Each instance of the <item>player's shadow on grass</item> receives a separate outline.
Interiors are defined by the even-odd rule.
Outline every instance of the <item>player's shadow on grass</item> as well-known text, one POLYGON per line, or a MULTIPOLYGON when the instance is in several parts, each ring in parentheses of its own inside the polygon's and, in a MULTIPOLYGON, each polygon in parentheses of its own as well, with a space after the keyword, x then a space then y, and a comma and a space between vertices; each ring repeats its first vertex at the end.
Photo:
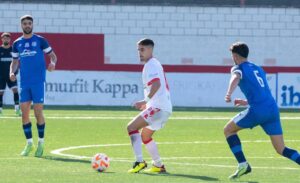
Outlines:
MULTIPOLYGON (((42 158, 42 159, 54 161, 68 162, 75 163, 84 163, 91 164, 91 161, 89 160, 78 159, 64 158, 52 156, 44 156, 40 158, 42 158)), ((106 171, 103 173, 116 173, 114 172, 106 171)))
POLYGON ((57 161, 68 162, 83 163, 89 163, 89 164, 92 162, 88 160, 78 159, 64 158, 52 156, 42 156, 44 157, 40 157, 43 159, 57 161))
POLYGON ((170 173, 166 172, 168 173, 154 174, 148 173, 144 173, 145 175, 156 176, 165 176, 180 177, 188 178, 193 179, 198 179, 206 181, 219 181, 219 179, 212 177, 197 175, 180 174, 174 174, 170 173))

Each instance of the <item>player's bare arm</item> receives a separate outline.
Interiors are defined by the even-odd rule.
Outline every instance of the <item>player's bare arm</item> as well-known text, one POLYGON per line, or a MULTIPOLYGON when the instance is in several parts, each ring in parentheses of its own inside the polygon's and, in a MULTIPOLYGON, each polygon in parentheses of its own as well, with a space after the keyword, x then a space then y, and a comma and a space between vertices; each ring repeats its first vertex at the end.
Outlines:
POLYGON ((231 96, 234 91, 238 85, 240 81, 241 77, 240 74, 236 73, 232 74, 229 85, 227 92, 225 96, 225 101, 229 103, 230 101, 231 103, 231 96))
POLYGON ((55 68, 57 61, 57 57, 54 51, 53 51, 48 54, 48 55, 50 59, 50 64, 48 66, 48 71, 50 71, 50 72, 54 70, 55 70, 55 68))
POLYGON ((10 66, 10 80, 12 81, 16 81, 16 77, 14 73, 15 73, 18 68, 19 64, 19 63, 18 59, 13 59, 13 60, 10 66))
POLYGON ((140 110, 144 110, 146 106, 146 104, 155 94, 159 89, 161 85, 160 81, 158 81, 160 80, 156 81, 152 83, 149 95, 143 100, 136 102, 134 106, 135 106, 135 108, 140 110))

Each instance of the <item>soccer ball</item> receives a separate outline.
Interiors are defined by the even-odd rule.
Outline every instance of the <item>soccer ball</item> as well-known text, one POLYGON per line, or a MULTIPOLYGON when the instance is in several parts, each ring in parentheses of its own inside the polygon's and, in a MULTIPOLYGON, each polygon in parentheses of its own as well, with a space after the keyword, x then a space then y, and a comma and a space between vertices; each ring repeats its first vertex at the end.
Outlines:
POLYGON ((106 154, 102 153, 98 153, 95 155, 94 156, 91 161, 92 167, 95 170, 99 172, 103 172, 104 171, 108 168, 110 164, 110 160, 108 156, 106 154))

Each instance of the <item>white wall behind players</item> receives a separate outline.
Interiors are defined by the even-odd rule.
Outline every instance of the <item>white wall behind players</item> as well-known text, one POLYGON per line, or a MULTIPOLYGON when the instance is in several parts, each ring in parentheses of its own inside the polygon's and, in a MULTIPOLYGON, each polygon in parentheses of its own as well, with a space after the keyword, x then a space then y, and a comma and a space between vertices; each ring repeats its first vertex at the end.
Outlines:
MULTIPOLYGON (((48 105, 85 105, 108 106, 131 106, 133 102, 144 98, 143 93, 143 88, 141 78, 141 73, 137 72, 111 72, 77 71, 55 71, 57 72, 48 73, 48 90, 45 95, 45 103, 48 105)), ((224 102, 224 96, 226 92, 230 76, 229 74, 203 73, 165 73, 170 87, 172 102, 174 106, 199 107, 229 107, 233 105, 224 102)), ((267 76, 273 96, 277 97, 276 74, 271 74, 267 76)), ((6 91, 4 103, 8 104, 12 104, 13 100, 11 92, 6 91)), ((239 89, 237 89, 232 98, 244 98, 239 89)), ((285 80, 279 83, 285 83, 285 80)), ((292 108, 296 106, 288 106, 292 108)), ((278 94, 280 97, 281 93, 278 94)))
POLYGON ((19 25, 19 17, 25 14, 32 14, 35 19, 35 32, 63 33, 101 33, 105 34, 105 56, 110 63, 131 63, 133 64, 138 62, 135 45, 136 41, 143 37, 149 37, 154 39, 157 44, 155 53, 163 64, 182 64, 182 60, 186 59, 193 62, 191 64, 210 65, 220 65, 229 64, 228 59, 230 56, 228 48, 231 43, 238 40, 248 42, 250 49, 250 59, 261 65, 294 66, 298 66, 298 58, 300 58, 300 53, 298 49, 300 46, 300 13, 299 9, 293 8, 252 8, 214 7, 198 7, 146 6, 88 5, 47 4, 43 3, 35 4, 27 3, 0 3, 0 32, 6 31, 13 32, 21 31, 19 25))

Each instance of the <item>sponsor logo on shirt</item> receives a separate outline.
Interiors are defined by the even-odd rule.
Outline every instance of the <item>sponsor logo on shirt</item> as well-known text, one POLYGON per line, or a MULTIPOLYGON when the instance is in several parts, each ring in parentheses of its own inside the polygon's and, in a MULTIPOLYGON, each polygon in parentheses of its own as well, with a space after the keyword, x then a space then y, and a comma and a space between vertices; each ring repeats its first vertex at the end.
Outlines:
POLYGON ((20 53, 20 57, 24 57, 35 56, 37 53, 37 51, 32 50, 32 51, 28 49, 24 49, 23 52, 20 53))

